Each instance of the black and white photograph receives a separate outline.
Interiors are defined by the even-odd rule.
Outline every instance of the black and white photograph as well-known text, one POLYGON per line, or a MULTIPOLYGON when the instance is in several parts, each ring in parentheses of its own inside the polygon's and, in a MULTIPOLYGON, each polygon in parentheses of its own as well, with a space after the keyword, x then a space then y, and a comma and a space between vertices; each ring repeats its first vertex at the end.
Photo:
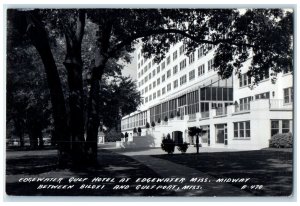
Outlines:
POLYGON ((294 117, 295 23, 295 8, 279 6, 259 7, 249 6, 233 8, 225 7, 177 7, 172 8, 156 6, 148 7, 101 8, 69 5, 68 8, 32 6, 23 7, 11 6, 5 9, 6 67, 5 145, 5 192, 7 196, 43 196, 152 197, 275 197, 289 198, 295 195, 294 131, 296 127, 294 117))

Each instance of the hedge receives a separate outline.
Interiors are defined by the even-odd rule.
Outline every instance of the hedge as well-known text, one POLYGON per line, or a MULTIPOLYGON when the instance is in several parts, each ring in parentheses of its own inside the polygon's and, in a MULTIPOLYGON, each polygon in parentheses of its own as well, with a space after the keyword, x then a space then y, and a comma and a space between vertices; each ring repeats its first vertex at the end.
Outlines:
POLYGON ((279 133, 272 136, 269 142, 269 147, 272 148, 292 148, 293 142, 293 138, 291 133, 279 133))

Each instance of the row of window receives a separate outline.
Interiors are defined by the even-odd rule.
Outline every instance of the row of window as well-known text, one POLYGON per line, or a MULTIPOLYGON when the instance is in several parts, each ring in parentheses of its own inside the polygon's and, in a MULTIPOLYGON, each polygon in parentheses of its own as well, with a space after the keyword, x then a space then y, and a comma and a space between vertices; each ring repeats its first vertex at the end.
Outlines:
MULTIPOLYGON (((254 98, 251 96, 247 96, 249 97, 240 98, 239 101, 239 105, 236 105, 236 112, 239 111, 249 111, 250 109, 250 100, 251 102, 254 98)), ((283 98, 284 104, 289 104, 293 102, 293 88, 291 87, 287 88, 284 88, 283 91, 283 98)), ((255 100, 264 99, 270 99, 270 92, 266 92, 258 94, 257 94, 253 97, 255 97, 255 100)))
MULTIPOLYGON (((248 73, 243 73, 245 74, 241 74, 239 80, 239 85, 240 87, 244 87, 250 85, 251 83, 251 77, 246 74, 248 73)), ((269 78, 269 72, 267 69, 265 72, 260 75, 260 81, 264 80, 269 78)))
MULTIPOLYGON (((149 95, 150 96, 145 97, 145 103, 146 103, 152 100, 156 99, 156 97, 160 97, 161 93, 163 95, 167 92, 171 91, 172 86, 170 82, 168 85, 167 83, 167 91, 165 87, 164 87, 160 90, 149 95)), ((212 100, 224 100, 222 99, 228 100, 232 99, 232 95, 231 95, 228 97, 226 96, 230 94, 230 92, 227 92, 227 87, 225 92, 225 89, 224 92, 224 99, 222 93, 220 98, 215 95, 217 95, 216 90, 216 88, 213 88, 209 87, 212 91, 212 100)), ((160 79, 156 80, 158 81, 155 81, 144 89, 142 90, 141 95, 148 92, 153 88, 160 84, 160 79)), ((179 78, 179 80, 180 86, 185 84, 187 81, 187 75, 184 75, 179 78)), ((189 72, 189 81, 191 81, 195 79, 195 70, 193 70, 189 72)), ((210 97, 211 99, 210 91, 205 92, 204 90, 203 96, 204 95, 208 94, 207 95, 203 100, 209 100, 210 97)), ((178 86, 178 81, 177 79, 173 81, 173 89, 176 89, 178 86)), ((162 77, 162 82, 166 81, 165 80, 165 76, 162 77)), ((223 87, 218 89, 222 89, 223 91, 223 87)))
POLYGON ((145 111, 140 113, 139 113, 122 120, 121 123, 121 129, 123 130, 136 127, 141 127, 146 125, 147 117, 147 111, 145 111))
MULTIPOLYGON (((211 108, 216 109, 214 108, 221 107, 225 107, 230 104, 233 104, 228 102, 227 103, 209 102, 203 102, 201 101, 199 105, 199 90, 194 90, 196 91, 190 92, 179 97, 168 101, 153 107, 150 110, 150 115, 151 121, 157 121, 159 117, 160 119, 164 118, 164 113, 168 113, 167 117, 171 117, 171 112, 174 117, 176 115, 179 110, 180 112, 181 110, 180 115, 189 114, 194 114, 200 112, 205 112, 209 111, 209 104, 211 104, 211 108), (162 107, 163 104, 169 104, 169 107, 162 107)), ((231 89, 229 88, 222 88, 225 89, 231 89)), ((232 88, 231 90, 227 90, 232 92, 232 88)), ((222 98, 218 98, 216 99, 220 99, 222 98)))
MULTIPOLYGON (((160 71, 165 69, 166 68, 166 64, 164 60, 157 68, 152 71, 152 75, 153 77, 160 72, 160 71)), ((147 70, 151 68, 151 62, 148 62, 150 63, 143 68, 139 73, 138 71, 138 78, 142 77, 147 71, 147 70)), ((143 80, 139 82, 139 86, 141 86, 149 80, 151 79, 151 73, 150 73, 145 77, 144 76, 143 80)), ((185 57, 179 64, 179 69, 182 70, 187 67, 186 59, 185 57)), ((210 71, 214 69, 213 63, 214 65, 214 60, 212 59, 208 61, 208 71, 210 71)), ((195 56, 194 52, 189 55, 189 64, 192 64, 195 60, 195 56)), ((204 64, 203 64, 201 68, 198 68, 199 72, 198 71, 198 75, 202 75, 203 74, 205 69, 204 64)), ((198 49, 198 58, 199 58, 204 55, 203 53, 203 49, 202 47, 198 49), (202 55, 199 57, 200 53, 202 55)), ((185 49, 185 45, 182 45, 179 50, 180 55, 182 55, 185 49)), ((178 67, 177 65, 173 67, 173 75, 177 73, 178 69, 178 67), (174 71, 175 69, 175 73, 174 71)), ((177 59, 177 49, 174 53, 173 51, 173 61, 177 59)), ((171 62, 171 58, 172 57, 168 56, 166 61, 168 66, 171 62)), ((152 66, 154 65, 154 61, 152 61, 152 66)), ((140 67, 140 63, 138 67, 139 68, 140 67)))
MULTIPOLYGON (((157 119, 162 119, 169 116, 174 117, 177 111, 177 101, 172 100, 157 106, 150 109, 150 122, 159 120, 157 119)), ((250 121, 241 121, 239 122, 233 122, 233 135, 234 139, 250 139, 251 133, 250 121)), ((292 132, 292 120, 286 120, 288 119, 280 120, 271 120, 271 136, 275 135, 279 133, 287 133, 292 132)), ((146 123, 146 112, 144 112, 129 118, 122 120, 122 129, 127 129, 136 127, 141 126, 138 122, 142 121, 144 126, 146 123), (138 120, 141 116, 144 120, 138 120)), ((215 124, 216 132, 216 143, 225 143, 227 140, 227 124, 215 124)))
MULTIPOLYGON (((140 83, 139 81, 139 87, 140 87, 149 80, 156 75, 156 73, 154 69, 153 72, 148 74, 140 83)), ((170 69, 168 70, 167 71, 165 75, 164 73, 161 77, 161 81, 162 83, 165 82, 166 78, 170 78, 172 74, 172 70, 170 69)), ((205 74, 205 64, 203 64, 198 67, 198 76, 203 76, 201 75, 205 74)), ((190 81, 194 79, 195 79, 195 70, 193 70, 189 72, 189 79, 190 81)), ((178 70, 178 65, 175 65, 173 68, 173 75, 177 74, 178 70)), ((156 81, 155 85, 159 85, 160 83, 160 79, 159 77, 156 81)), ((182 66, 184 66, 184 62, 186 61, 183 61, 179 64, 183 63, 180 67, 182 70, 182 66)), ((183 80, 183 83, 179 85, 181 85, 187 82, 183 80)), ((155 87, 153 81, 153 88, 155 87)), ((157 73, 159 73, 159 70, 157 70, 157 73)), ((151 85, 150 83, 149 87, 151 85)), ((147 91, 149 90, 147 89, 146 89, 147 91)), ((143 95, 143 92, 142 93, 143 95)))

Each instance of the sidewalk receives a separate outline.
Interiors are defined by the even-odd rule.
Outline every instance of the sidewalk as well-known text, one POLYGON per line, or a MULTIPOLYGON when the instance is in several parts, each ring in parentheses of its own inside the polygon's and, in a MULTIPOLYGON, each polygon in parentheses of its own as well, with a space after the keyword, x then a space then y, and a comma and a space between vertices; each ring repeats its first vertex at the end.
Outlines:
MULTIPOLYGON (((106 149, 120 154, 128 156, 132 158, 145 165, 154 171, 163 178, 186 178, 186 180, 190 180, 192 178, 208 178, 211 182, 199 182, 201 183, 187 182, 184 184, 189 185, 200 185, 202 188, 202 190, 177 190, 175 191, 178 196, 251 196, 251 194, 243 190, 228 183, 216 183, 216 178, 208 175, 200 171, 178 164, 159 158, 151 157, 151 155, 167 154, 159 148, 148 149, 140 150, 142 149, 133 151, 133 149, 127 151, 126 149, 117 149, 112 147, 106 146, 101 149, 106 149)), ((213 152, 211 149, 201 148, 200 151, 203 152, 213 152)), ((221 149, 214 149, 214 152, 221 152, 225 150, 220 148, 221 149)), ((189 152, 195 152, 193 148, 189 148, 189 152)), ((177 184, 175 183, 169 183, 172 184, 177 184)))
MULTIPOLYGON (((107 144, 99 145, 100 150, 101 149, 107 149, 114 152, 118 152, 117 153, 129 156, 144 155, 160 155, 165 154, 167 153, 160 148, 116 148, 116 144, 114 143, 105 143, 107 144)), ((238 152, 242 150, 223 148, 218 148, 204 147, 200 147, 199 150, 200 153, 204 153, 227 152, 238 152)), ((189 147, 186 152, 187 153, 196 153, 196 147, 194 146, 189 146, 189 147)), ((174 153, 175 154, 181 154, 181 153, 176 147, 174 153)))

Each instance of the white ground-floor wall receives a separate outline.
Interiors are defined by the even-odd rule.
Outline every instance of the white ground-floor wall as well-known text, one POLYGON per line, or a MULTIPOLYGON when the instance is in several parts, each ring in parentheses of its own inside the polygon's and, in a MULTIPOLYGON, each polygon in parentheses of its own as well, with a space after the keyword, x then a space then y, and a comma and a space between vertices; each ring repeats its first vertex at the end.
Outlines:
MULTIPOLYGON (((183 119, 175 118, 171 119, 167 122, 162 122, 153 128, 143 128, 141 135, 133 134, 128 131, 129 135, 128 142, 134 142, 134 145, 138 147, 160 147, 163 138, 170 134, 170 137, 175 140, 179 135, 183 142, 191 144, 195 144, 195 137, 190 137, 188 134, 188 127, 202 127, 206 132, 200 136, 200 141, 203 147, 224 148, 248 150, 254 150, 268 147, 271 136, 271 120, 290 120, 292 123, 293 115, 292 109, 271 110, 269 106, 269 101, 265 100, 251 101, 251 110, 240 112, 234 112, 234 105, 227 106, 227 114, 225 115, 216 116, 216 110, 212 109, 208 118, 200 119, 200 113, 196 114, 196 118, 190 120, 188 115, 185 115, 183 119)), ((292 125, 291 123, 290 131, 292 131, 292 125)), ((121 131, 124 133, 127 131, 121 131)))

